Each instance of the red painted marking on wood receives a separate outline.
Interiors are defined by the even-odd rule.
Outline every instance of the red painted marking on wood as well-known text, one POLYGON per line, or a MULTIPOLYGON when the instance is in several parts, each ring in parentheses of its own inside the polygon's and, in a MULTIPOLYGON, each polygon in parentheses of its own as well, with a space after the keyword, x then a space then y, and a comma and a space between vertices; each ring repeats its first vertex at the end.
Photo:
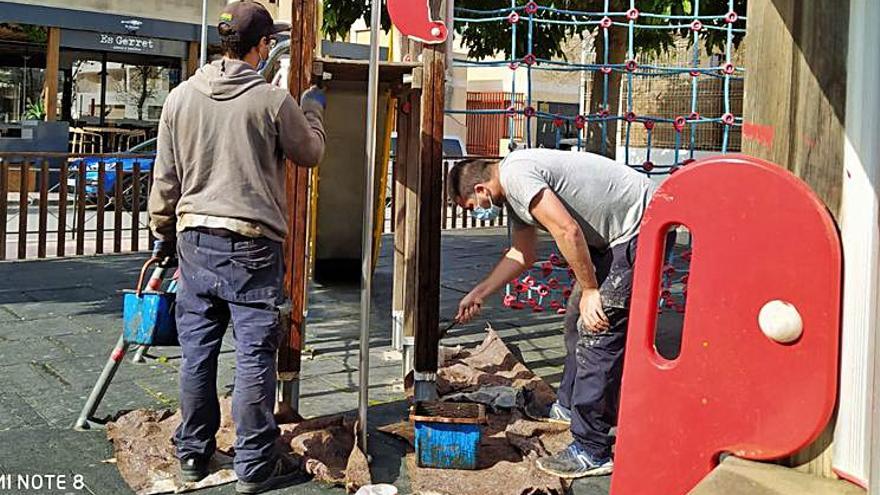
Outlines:
POLYGON ((775 130, 774 126, 757 124, 750 122, 744 122, 742 131, 743 135, 747 139, 752 139, 768 149, 772 149, 775 135, 775 130))

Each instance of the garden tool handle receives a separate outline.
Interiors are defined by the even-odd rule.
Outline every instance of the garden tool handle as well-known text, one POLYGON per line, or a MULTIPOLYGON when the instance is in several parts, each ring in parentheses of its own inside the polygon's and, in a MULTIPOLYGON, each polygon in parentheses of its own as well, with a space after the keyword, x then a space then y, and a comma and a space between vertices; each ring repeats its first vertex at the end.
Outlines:
POLYGON ((136 293, 137 297, 141 297, 143 290, 144 281, 146 274, 147 270, 152 264, 157 263, 161 261, 161 259, 157 257, 150 257, 144 264, 140 272, 138 280, 136 287, 136 293))

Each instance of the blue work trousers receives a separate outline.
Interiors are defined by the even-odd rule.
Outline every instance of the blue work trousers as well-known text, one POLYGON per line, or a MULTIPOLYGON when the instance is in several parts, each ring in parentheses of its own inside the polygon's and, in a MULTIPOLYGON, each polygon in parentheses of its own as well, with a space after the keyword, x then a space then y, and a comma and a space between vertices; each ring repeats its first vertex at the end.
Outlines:
POLYGON ((249 238, 220 229, 190 229, 179 233, 178 254, 181 273, 176 301, 176 317, 182 356, 180 371, 180 405, 182 420, 174 436, 178 457, 182 459, 192 456, 208 457, 213 454, 220 418, 217 385, 218 358, 224 334, 231 321, 233 328, 236 362, 232 400, 232 413, 236 428, 234 468, 239 479, 247 481, 263 479, 272 471, 276 457, 275 442, 280 434, 273 415, 276 390, 276 354, 281 332, 278 306, 282 299, 283 270, 282 243, 263 238, 249 238))
POLYGON ((564 364, 563 374, 558 393, 558 402, 572 411, 571 431, 575 441, 597 459, 611 456, 614 438, 609 434, 611 427, 616 425, 631 295, 633 268, 637 239, 600 251, 591 249, 591 257, 595 267, 603 308, 611 327, 602 333, 593 333, 578 327, 581 288, 576 286, 569 300, 564 324, 567 355, 564 364))

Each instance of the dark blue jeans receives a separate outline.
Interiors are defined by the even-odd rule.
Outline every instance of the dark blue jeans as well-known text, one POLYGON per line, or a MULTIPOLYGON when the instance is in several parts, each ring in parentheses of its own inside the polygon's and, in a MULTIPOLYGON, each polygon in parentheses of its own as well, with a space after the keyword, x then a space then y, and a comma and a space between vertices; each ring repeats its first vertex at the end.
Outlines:
POLYGON ((228 325, 232 321, 236 361, 232 405, 232 411, 236 432, 234 469, 239 479, 250 481, 264 478, 272 470, 276 454, 274 447, 279 431, 273 416, 276 388, 276 353, 280 336, 280 320, 277 308, 282 299, 283 263, 281 243, 263 238, 253 239, 223 231, 187 230, 179 234, 178 253, 181 274, 176 301, 176 318, 183 358, 180 370, 180 404, 182 420, 174 436, 178 458, 213 455, 215 447, 215 436, 220 424, 220 413, 217 390, 217 366, 222 340, 228 325))
POLYGON ((591 249, 591 258, 594 264, 604 311, 610 322, 610 329, 601 333, 592 333, 578 329, 579 307, 581 292, 580 287, 575 287, 568 303, 564 325, 567 354, 564 364, 563 375, 558 393, 558 399, 561 405, 572 410, 571 432, 576 442, 593 456, 599 458, 610 457, 614 438, 609 435, 610 428, 616 425, 631 294, 633 269, 637 237, 628 242, 600 252, 591 249))

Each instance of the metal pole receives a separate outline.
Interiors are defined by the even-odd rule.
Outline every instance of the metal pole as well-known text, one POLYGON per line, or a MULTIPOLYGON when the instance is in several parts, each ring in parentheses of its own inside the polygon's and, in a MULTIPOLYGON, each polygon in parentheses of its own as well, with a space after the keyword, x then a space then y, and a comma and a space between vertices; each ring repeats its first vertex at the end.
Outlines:
POLYGON ((202 0, 202 15, 201 28, 200 51, 200 67, 205 65, 207 62, 207 10, 208 0, 202 0))
POLYGON ((373 0, 371 6, 371 19, 370 50, 366 119, 366 183, 363 216, 362 244, 361 292, 360 337, 359 381, 359 417, 361 450, 367 455, 367 419, 369 376, 369 351, 372 263, 372 245, 374 202, 374 189, 378 87, 379 65, 379 32, 381 5, 380 0, 373 0))
POLYGON ((104 367, 100 376, 93 388, 74 426, 78 430, 84 430, 92 428, 94 426, 91 421, 110 384, 120 365, 129 346, 124 340, 121 334, 104 367))

